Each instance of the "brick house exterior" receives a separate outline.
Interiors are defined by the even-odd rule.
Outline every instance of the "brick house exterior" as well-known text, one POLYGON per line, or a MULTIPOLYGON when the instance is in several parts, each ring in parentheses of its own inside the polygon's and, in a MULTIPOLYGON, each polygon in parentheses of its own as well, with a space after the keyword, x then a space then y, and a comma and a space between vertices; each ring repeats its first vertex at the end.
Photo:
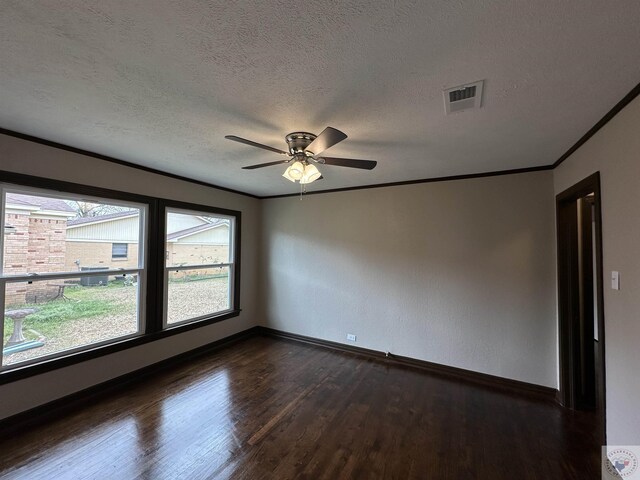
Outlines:
MULTIPOLYGON (((67 229, 66 264, 66 271, 79 271, 83 268, 135 268, 138 264, 138 248, 139 226, 138 211, 132 212, 120 212, 101 216, 80 218, 69 221, 67 229), (126 245, 126 257, 116 257, 112 255, 116 244, 126 245)), ((221 219, 214 221, 206 220, 196 216, 170 217, 165 256, 168 265, 177 266, 195 264, 225 263, 229 261, 229 225, 227 220, 221 219)), ((199 272, 207 275, 219 273, 220 268, 199 272)))
MULTIPOLYGON (((92 217, 74 218, 77 212, 62 200, 46 197, 8 193, 6 199, 3 267, 4 273, 13 274, 70 272, 101 268, 115 269, 122 268, 134 268, 138 266, 140 224, 138 210, 133 210, 92 217)), ((167 240, 166 261, 172 266, 224 263, 229 262, 229 220, 185 215, 177 215, 172 220, 167 240)), ((7 284, 5 304, 9 309, 26 304, 39 303, 56 298, 61 294, 62 280, 35 280, 29 284, 25 282, 7 284)), ((219 268, 180 272, 178 277, 194 274, 218 274, 223 271, 219 268)))
MULTIPOLYGON (((167 236, 166 254, 167 265, 173 266, 224 263, 229 262, 229 227, 226 221, 213 224, 205 224, 171 233, 167 236)), ((220 274, 220 268, 198 270, 199 274, 220 274)), ((196 272, 184 270, 182 275, 189 275, 196 272)))
POLYGON ((67 240, 65 265, 67 271, 80 271, 84 268, 107 268, 111 269, 126 268, 136 268, 138 264, 138 252, 139 224, 138 211, 126 211, 91 217, 77 218, 69 221, 67 229, 67 240), (114 257, 113 252, 114 245, 126 245, 126 255, 114 257))
MULTIPOLYGON (((75 215, 74 210, 63 201, 51 198, 28 195, 8 193, 6 197, 3 267, 4 274, 16 274, 54 272, 65 271, 66 241, 66 232, 67 220, 75 215)), ((10 306, 32 303, 55 297, 60 292, 56 282, 35 281, 29 285, 25 283, 7 283, 5 303, 10 306)))

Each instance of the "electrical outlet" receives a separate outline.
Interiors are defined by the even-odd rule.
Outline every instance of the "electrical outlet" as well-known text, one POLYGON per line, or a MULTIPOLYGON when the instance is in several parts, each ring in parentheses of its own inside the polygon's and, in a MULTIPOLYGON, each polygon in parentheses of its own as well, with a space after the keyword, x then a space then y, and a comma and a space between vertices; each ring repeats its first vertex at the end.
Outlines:
POLYGON ((347 340, 349 341, 356 342, 356 335, 354 334, 347 334, 347 340))

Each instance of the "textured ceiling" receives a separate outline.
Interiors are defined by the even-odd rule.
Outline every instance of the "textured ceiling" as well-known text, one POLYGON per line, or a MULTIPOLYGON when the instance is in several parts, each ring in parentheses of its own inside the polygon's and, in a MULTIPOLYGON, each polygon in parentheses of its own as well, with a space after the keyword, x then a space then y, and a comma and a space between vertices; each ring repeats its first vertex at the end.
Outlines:
POLYGON ((138 1, 55 1, 3 0, 0 4, 0 126, 161 170, 260 195, 295 193, 296 186, 281 177, 283 166, 251 171, 241 170, 242 165, 278 160, 280 156, 223 139, 228 133, 284 149, 284 134, 298 129, 318 133, 328 124, 344 131, 350 137, 326 153, 332 156, 379 160, 374 171, 322 167, 325 179, 309 189, 323 189, 545 165, 553 162, 640 81, 640 4, 637 0, 491 1, 328 1, 307 2, 261 1, 220 2, 156 0, 138 1), (483 108, 444 116, 442 89, 485 78, 483 108))

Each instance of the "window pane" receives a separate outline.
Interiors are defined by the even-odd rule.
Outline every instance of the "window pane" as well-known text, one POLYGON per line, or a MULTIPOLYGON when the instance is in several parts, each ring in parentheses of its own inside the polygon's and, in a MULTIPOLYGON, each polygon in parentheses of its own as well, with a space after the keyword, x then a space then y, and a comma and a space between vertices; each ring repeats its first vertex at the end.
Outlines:
POLYGON ((39 273, 69 272, 115 268, 138 268, 138 246, 140 242, 140 225, 142 209, 113 204, 82 201, 72 196, 61 198, 21 193, 5 193, 5 202, 3 242, 3 273, 7 275, 39 273), (126 245, 126 257, 113 257, 112 244, 126 245))
POLYGON ((231 220, 227 218, 191 213, 181 213, 171 211, 167 212, 166 266, 173 266, 200 265, 231 262, 230 251, 231 220))
POLYGON ((128 255, 128 244, 124 243, 116 243, 112 244, 112 258, 119 259, 126 259, 128 255))
POLYGON ((230 284, 229 267, 219 267, 214 268, 173 271, 168 271, 168 298, 167 323, 172 324, 216 313, 230 309, 230 284))
POLYGON ((92 344, 133 334, 138 332, 138 288, 137 275, 123 277, 85 277, 72 279, 9 283, 5 284, 5 299, 3 345, 3 365, 10 365, 92 344), (96 278, 103 281, 97 283, 96 278))

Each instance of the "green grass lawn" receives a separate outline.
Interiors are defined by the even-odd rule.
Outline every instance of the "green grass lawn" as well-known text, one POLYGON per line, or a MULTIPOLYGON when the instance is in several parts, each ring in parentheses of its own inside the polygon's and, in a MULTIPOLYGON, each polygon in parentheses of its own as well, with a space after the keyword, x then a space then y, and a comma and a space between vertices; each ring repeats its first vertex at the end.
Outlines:
MULTIPOLYGON (((25 338, 31 340, 39 337, 28 330, 32 329, 47 337, 55 337, 62 326, 69 321, 116 313, 123 308, 122 305, 115 304, 100 297, 101 290, 109 290, 115 288, 126 288, 121 283, 113 282, 105 287, 92 287, 70 286, 65 289, 67 300, 61 299, 43 303, 8 306, 5 310, 29 308, 37 309, 36 312, 26 317, 23 323, 23 331, 25 338)), ((5 316, 5 323, 3 339, 5 343, 13 331, 13 321, 5 316)))
MULTIPOLYGON (((73 332, 83 332, 87 335, 78 335, 78 341, 99 336, 98 331, 116 336, 129 333, 135 328, 137 305, 137 288, 130 285, 126 287, 122 281, 111 281, 105 286, 94 286, 66 285, 64 292, 66 299, 60 299, 34 304, 7 305, 5 310, 35 308, 36 312, 26 317, 23 323, 23 335, 28 340, 36 340, 42 337, 60 342, 68 342, 71 348, 74 338, 73 332)), ((228 283, 228 274, 187 275, 178 279, 170 279, 170 283, 179 291, 169 309, 178 310, 180 319, 198 316, 225 307, 218 305, 217 299, 220 295, 225 296, 224 291, 216 296, 215 292, 228 283)), ((3 345, 13 332, 13 320, 5 317, 3 345)))

